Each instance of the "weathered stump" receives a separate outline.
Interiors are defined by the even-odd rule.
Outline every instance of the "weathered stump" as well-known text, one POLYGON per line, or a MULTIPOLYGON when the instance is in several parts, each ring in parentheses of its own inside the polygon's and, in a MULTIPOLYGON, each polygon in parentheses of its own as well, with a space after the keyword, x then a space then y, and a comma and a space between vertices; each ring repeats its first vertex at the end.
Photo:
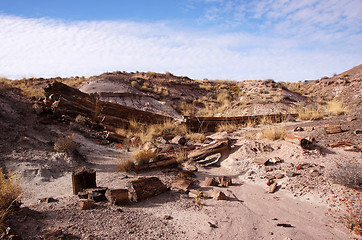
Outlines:
POLYGON ((342 132, 341 126, 339 125, 332 125, 324 127, 325 130, 327 134, 331 134, 340 133, 342 132))
POLYGON ((151 177, 147 178, 142 178, 129 182, 128 186, 129 194, 129 199, 132 201, 137 202, 148 198, 154 196, 158 195, 166 191, 167 187, 156 177, 151 177))
POLYGON ((95 188, 96 186, 96 171, 87 167, 78 167, 73 169, 72 176, 73 194, 76 195, 84 190, 88 188, 95 188))
POLYGON ((129 203, 128 189, 108 189, 105 194, 105 196, 109 202, 110 202, 115 205, 125 205, 129 203))

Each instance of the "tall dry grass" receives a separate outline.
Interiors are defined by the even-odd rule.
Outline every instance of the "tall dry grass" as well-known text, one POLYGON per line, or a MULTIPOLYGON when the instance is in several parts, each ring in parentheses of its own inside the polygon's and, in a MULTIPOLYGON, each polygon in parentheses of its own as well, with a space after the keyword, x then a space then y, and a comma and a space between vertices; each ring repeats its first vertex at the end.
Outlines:
POLYGON ((3 173, 3 171, 0 167, 0 227, 2 226, 3 222, 7 216, 11 213, 11 208, 15 202, 19 201, 20 198, 23 192, 20 186, 20 176, 17 175, 13 173, 9 170, 7 173, 3 173))
POLYGON ((258 132, 257 137, 260 138, 264 138, 272 140, 276 140, 280 139, 281 140, 285 138, 286 132, 285 128, 276 126, 267 126, 267 128, 265 130, 258 132))

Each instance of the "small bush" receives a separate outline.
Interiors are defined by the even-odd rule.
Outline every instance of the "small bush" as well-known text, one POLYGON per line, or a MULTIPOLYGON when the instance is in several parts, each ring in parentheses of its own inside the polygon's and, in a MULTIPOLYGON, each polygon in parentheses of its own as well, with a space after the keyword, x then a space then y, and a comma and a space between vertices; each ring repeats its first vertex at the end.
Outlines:
POLYGON ((128 159, 125 159, 123 158, 118 161, 117 166, 118 170, 122 172, 127 172, 131 170, 133 166, 133 164, 134 164, 132 160, 128 159))
POLYGON ((218 125, 217 127, 217 131, 219 132, 228 131, 226 132, 233 131, 240 129, 242 127, 239 124, 231 122, 226 122, 228 123, 223 123, 218 125))
POLYGON ((272 127, 268 126, 265 130, 260 132, 257 134, 258 138, 264 138, 272 140, 284 139, 286 132, 284 128, 280 127, 272 127))
POLYGON ((348 163, 350 164, 341 165, 333 171, 330 175, 330 177, 335 183, 351 188, 362 190, 362 166, 360 165, 354 164, 348 163))
POLYGON ((346 111, 344 107, 342 102, 336 101, 331 101, 327 103, 327 113, 331 115, 342 115, 346 113, 346 111))
POLYGON ((63 137, 59 138, 55 143, 54 146, 54 150, 58 151, 59 152, 67 152, 67 153, 71 152, 76 149, 77 145, 75 141, 74 143, 73 136, 72 134, 71 136, 63 137))
POLYGON ((1 168, 0 169, 0 226, 1 226, 5 218, 9 215, 11 208, 12 207, 14 203, 18 201, 22 194, 22 190, 20 186, 20 177, 17 175, 13 174, 10 170, 5 175, 3 172, 1 168))
POLYGON ((309 106, 308 107, 297 109, 298 117, 301 120, 318 120, 323 118, 325 114, 325 111, 324 111, 320 108, 309 106))
POLYGON ((150 160, 151 159, 157 156, 158 155, 154 152, 150 150, 135 149, 133 154, 135 163, 137 164, 141 164, 149 162, 150 160))

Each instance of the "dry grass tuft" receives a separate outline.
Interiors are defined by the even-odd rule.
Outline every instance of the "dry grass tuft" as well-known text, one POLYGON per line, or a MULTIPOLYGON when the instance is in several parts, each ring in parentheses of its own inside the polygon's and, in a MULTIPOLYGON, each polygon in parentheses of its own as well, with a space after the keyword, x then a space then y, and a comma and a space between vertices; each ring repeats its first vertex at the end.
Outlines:
POLYGON ((134 164, 134 162, 133 161, 129 159, 121 158, 117 163, 117 167, 118 171, 123 172, 129 172, 132 168, 134 164))
POLYGON ((226 122, 228 123, 223 123, 218 125, 216 129, 218 132, 222 132, 225 131, 230 132, 235 131, 241 128, 242 127, 241 125, 234 122, 226 122))
POLYGON ((155 158, 157 155, 158 154, 150 150, 143 150, 139 148, 135 150, 134 149, 133 154, 134 160, 136 164, 140 164, 147 163, 151 160, 149 159, 155 158))
POLYGON ((344 164, 346 165, 341 165, 333 171, 330 175, 330 177, 335 183, 351 188, 362 190, 362 167, 361 165, 353 164, 344 164))
POLYGON ((327 103, 327 108, 326 110, 327 114, 332 115, 342 115, 347 113, 347 112, 342 102, 338 101, 331 101, 327 103))
POLYGON ((322 107, 318 107, 308 106, 309 107, 301 108, 297 109, 296 111, 298 114, 298 118, 301 120, 317 120, 322 119, 325 115, 325 111, 320 108, 322 107))
POLYGON ((264 138, 272 140, 276 140, 280 139, 281 140, 285 138, 286 132, 285 128, 272 126, 268 126, 266 129, 258 133, 257 136, 259 138, 264 138))
POLYGON ((21 196, 23 192, 20 186, 20 178, 18 175, 14 174, 9 170, 5 175, 0 167, 0 226, 1 226, 5 218, 10 214, 11 208, 15 202, 17 202, 21 196))
POLYGON ((69 136, 58 138, 54 145, 54 150, 58 151, 59 152, 69 152, 67 153, 74 151, 77 146, 76 142, 74 142, 73 137, 73 135, 69 136))

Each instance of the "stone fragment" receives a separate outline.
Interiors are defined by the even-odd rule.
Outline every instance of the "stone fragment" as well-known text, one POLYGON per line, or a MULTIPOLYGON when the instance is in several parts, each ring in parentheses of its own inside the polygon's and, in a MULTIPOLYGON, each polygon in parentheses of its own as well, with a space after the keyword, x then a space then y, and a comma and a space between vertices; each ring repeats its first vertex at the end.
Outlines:
POLYGON ((109 202, 115 205, 124 205, 129 203, 129 199, 128 190, 126 189, 107 189, 105 196, 109 202))
POLYGON ((274 183, 274 180, 271 179, 267 181, 267 186, 269 186, 274 183))
POLYGON ((214 200, 229 200, 229 198, 221 191, 212 191, 211 195, 214 200))
POLYGON ((284 177, 284 174, 281 173, 277 175, 276 178, 276 179, 280 179, 284 177))
POLYGON ((288 177, 292 177, 296 176, 296 173, 289 171, 287 171, 286 174, 288 177))
POLYGON ((219 178, 221 177, 218 177, 219 186, 226 187, 228 187, 232 185, 232 179, 230 177, 222 176, 224 177, 219 178))
POLYGON ((177 189, 185 191, 187 191, 190 187, 193 181, 190 179, 177 176, 174 181, 172 185, 173 190, 174 189, 177 189))
POLYGON ((175 144, 184 145, 182 146, 186 145, 187 140, 183 137, 179 136, 174 137, 171 141, 171 143, 175 144))
POLYGON ((301 127, 298 126, 294 128, 294 131, 303 131, 305 130, 301 127))
POLYGON ((316 177, 320 175, 322 175, 317 171, 319 170, 311 169, 310 171, 310 175, 314 177, 316 177))
POLYGON ((183 170, 184 171, 180 171, 177 176, 182 178, 191 179, 197 176, 191 171, 183 170))
POLYGON ((254 158, 254 163, 262 165, 263 165, 269 160, 267 158, 257 157, 254 158))
POLYGON ((80 210, 86 210, 93 209, 94 207, 94 201, 90 199, 80 199, 79 204, 80 202, 80 210))
POLYGON ((273 183, 269 186, 269 188, 268 192, 270 193, 274 193, 276 189, 277 185, 277 183, 275 182, 273 183))
POLYGON ((362 129, 358 129, 353 132, 355 134, 361 134, 362 133, 362 129))
POLYGON ((47 203, 58 202, 58 200, 51 197, 46 197, 48 198, 43 198, 39 199, 39 202, 42 203, 47 203))
POLYGON ((204 186, 217 186, 218 184, 218 182, 214 179, 216 178, 210 177, 205 177, 204 186))

